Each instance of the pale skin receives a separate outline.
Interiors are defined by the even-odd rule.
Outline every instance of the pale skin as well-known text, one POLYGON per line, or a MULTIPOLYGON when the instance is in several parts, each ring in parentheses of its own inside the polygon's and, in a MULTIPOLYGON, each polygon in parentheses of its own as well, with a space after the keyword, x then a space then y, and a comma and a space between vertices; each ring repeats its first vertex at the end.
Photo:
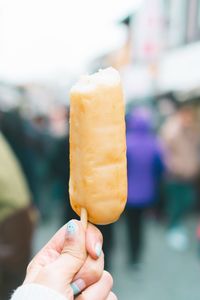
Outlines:
POLYGON ((28 266, 24 284, 30 283, 34 283, 46 286, 56 291, 66 297, 67 300, 117 300, 116 296, 112 291, 113 280, 111 275, 108 272, 104 271, 104 255, 101 249, 103 241, 102 235, 98 229, 92 224, 88 224, 86 231, 84 229, 80 221, 75 220, 71 220, 56 233, 53 237, 33 259, 28 266), (80 292, 75 297, 71 284, 75 283, 80 292))

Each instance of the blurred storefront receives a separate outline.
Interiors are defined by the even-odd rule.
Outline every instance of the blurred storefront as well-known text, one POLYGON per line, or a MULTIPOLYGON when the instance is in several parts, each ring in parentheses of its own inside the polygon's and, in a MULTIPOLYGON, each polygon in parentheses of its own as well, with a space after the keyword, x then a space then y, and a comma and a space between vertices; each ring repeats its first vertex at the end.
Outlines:
POLYGON ((135 11, 120 21, 120 26, 125 26, 127 30, 127 36, 126 41, 121 48, 100 58, 95 61, 96 68, 111 65, 119 69, 121 73, 125 92, 126 103, 138 102, 147 99, 147 102, 157 98, 161 100, 169 94, 173 94, 177 101, 191 100, 200 96, 200 69, 196 66, 200 65, 200 1, 196 0, 150 0, 146 1, 142 1, 140 7, 135 11), (183 98, 183 94, 188 96, 183 98))

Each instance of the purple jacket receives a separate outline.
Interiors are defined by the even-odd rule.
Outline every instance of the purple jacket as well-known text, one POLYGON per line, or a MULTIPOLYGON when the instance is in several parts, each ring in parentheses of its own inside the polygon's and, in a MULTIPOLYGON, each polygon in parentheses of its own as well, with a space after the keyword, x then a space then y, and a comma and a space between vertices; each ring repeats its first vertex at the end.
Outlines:
POLYGON ((147 206, 153 202, 155 198, 156 194, 156 190, 157 182, 164 169, 162 157, 159 144, 157 139, 152 130, 150 114, 146 110, 142 109, 138 109, 131 113, 127 118, 127 161, 128 183, 128 195, 127 206, 136 206, 138 207, 147 206))

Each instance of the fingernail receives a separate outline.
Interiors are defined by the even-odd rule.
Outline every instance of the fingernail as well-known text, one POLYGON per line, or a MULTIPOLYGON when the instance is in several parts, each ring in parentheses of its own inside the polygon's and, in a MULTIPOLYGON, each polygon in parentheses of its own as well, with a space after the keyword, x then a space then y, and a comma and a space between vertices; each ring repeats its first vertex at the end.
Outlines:
POLYGON ((76 295, 80 293, 86 286, 85 282, 81 279, 79 279, 77 280, 72 283, 71 282, 71 287, 73 291, 73 294, 76 295))
POLYGON ((72 220, 70 220, 66 225, 67 234, 72 235, 74 235, 75 234, 77 230, 77 226, 75 222, 72 220))
POLYGON ((100 257, 102 250, 102 244, 98 242, 95 246, 95 252, 98 257, 100 257))

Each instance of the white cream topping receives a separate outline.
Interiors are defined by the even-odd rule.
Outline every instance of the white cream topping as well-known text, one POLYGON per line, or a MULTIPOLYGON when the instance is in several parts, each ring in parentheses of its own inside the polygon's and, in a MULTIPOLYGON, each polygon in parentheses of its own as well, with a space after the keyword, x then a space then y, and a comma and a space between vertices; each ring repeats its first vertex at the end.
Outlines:
POLYGON ((71 91, 72 92, 88 92, 93 90, 96 89, 97 86, 111 86, 116 85, 120 83, 120 77, 119 72, 115 69, 111 67, 105 69, 101 69, 97 72, 91 75, 83 75, 76 84, 72 86, 71 91))

